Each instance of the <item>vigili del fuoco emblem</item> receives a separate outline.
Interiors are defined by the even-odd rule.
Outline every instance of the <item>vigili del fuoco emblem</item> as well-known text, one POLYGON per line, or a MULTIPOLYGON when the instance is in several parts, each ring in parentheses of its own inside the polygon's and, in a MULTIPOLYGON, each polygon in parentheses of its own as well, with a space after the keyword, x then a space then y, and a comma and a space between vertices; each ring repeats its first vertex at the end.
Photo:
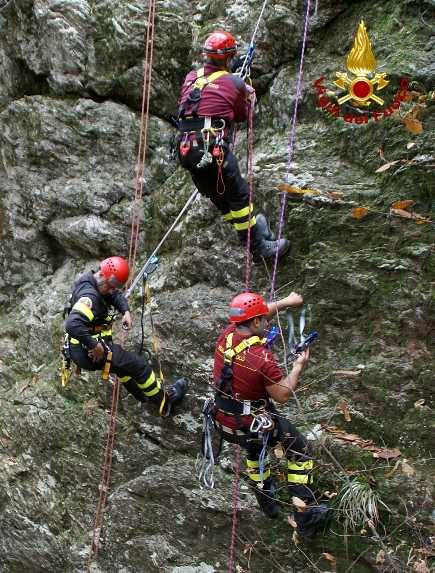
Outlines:
POLYGON ((370 120, 378 121, 384 117, 388 117, 398 109, 407 96, 408 80, 404 79, 400 80, 400 89, 395 93, 394 98, 390 105, 381 108, 385 103, 383 91, 390 83, 386 73, 376 72, 377 62, 364 21, 361 20, 354 38, 353 45, 346 58, 346 64, 347 72, 336 71, 336 79, 333 83, 339 88, 339 92, 333 100, 326 96, 327 89, 323 84, 324 77, 315 81, 314 85, 317 95, 317 106, 321 107, 329 114, 335 117, 342 117, 347 123, 366 123, 370 120), (351 108, 341 115, 341 106, 346 103, 350 104, 351 108), (352 107, 359 113, 350 113, 352 107))

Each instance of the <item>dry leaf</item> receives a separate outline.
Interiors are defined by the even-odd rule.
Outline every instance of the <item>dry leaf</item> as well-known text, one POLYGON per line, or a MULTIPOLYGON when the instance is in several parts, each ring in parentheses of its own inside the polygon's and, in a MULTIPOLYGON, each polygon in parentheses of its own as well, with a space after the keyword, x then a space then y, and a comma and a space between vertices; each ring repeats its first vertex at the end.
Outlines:
POLYGON ((343 192, 329 192, 328 191, 327 196, 333 199, 341 199, 345 196, 343 192))
POLYGON ((421 134, 423 131, 423 126, 422 122, 417 119, 410 117, 404 117, 403 122, 407 130, 414 134, 421 134))
POLYGON ((386 171, 392 166, 398 163, 399 161, 400 160, 396 160, 391 162, 386 163, 375 170, 375 173, 381 173, 386 171))
POLYGON ((421 560, 417 562, 414 565, 413 571, 417 573, 430 573, 430 570, 427 565, 426 560, 421 560))
POLYGON ((11 438, 10 438, 6 436, 0 436, 0 443, 3 447, 8 448, 11 442, 11 438))
POLYGON ((322 557, 333 564, 335 567, 336 561, 336 557, 329 553, 325 553, 327 552, 323 553, 322 552, 322 557))
POLYGON ((348 409, 348 405, 346 401, 347 400, 341 399, 337 405, 344 417, 347 422, 350 422, 351 420, 351 416, 348 409))
POLYGON ((285 183, 283 183, 278 185, 278 189, 283 192, 290 194, 301 196, 306 195, 321 195, 320 191, 313 189, 305 188, 303 189, 297 186, 292 185, 285 183))
POLYGON ((373 453, 373 457, 387 460, 396 458, 400 456, 401 454, 400 450, 396 448, 392 449, 381 449, 381 448, 373 453))
POLYGON ((276 457, 276 458, 281 459, 284 457, 284 451, 282 446, 279 442, 274 449, 274 453, 276 457))
POLYGON ((338 370, 331 372, 335 375, 341 377, 357 377, 361 374, 361 370, 352 371, 350 370, 338 370))
POLYGON ((297 528, 297 524, 295 520, 290 516, 287 517, 288 521, 288 522, 292 528, 296 529, 297 528))
POLYGON ((379 148, 378 151, 379 154, 381 159, 384 161, 385 161, 385 159, 384 152, 382 148, 379 148))
POLYGON ((385 559, 385 554, 384 550, 381 549, 378 553, 376 557, 376 564, 381 565, 384 563, 385 559))
POLYGON ((416 145, 416 142, 408 142, 406 147, 408 148, 406 149, 410 149, 416 145))
POLYGON ((405 218, 409 218, 410 219, 414 218, 412 213, 409 212, 404 210, 405 209, 399 209, 391 208, 390 211, 391 214, 394 215, 405 218))
POLYGON ((411 219, 415 220, 418 224, 431 223, 431 219, 428 218, 421 215, 417 213, 411 212, 409 212, 403 209, 397 209, 391 208, 390 210, 390 214, 393 215, 404 218, 411 219))
POLYGON ((409 464, 408 465, 407 460, 403 460, 400 465, 401 469, 401 472, 405 474, 407 477, 411 477, 415 476, 416 472, 414 468, 409 464))
POLYGON ((294 533, 293 531, 292 540, 295 545, 297 545, 301 542, 300 541, 297 531, 295 529, 294 533))
POLYGON ((364 207, 357 207, 352 209, 352 217, 358 220, 362 219, 363 218, 368 214, 369 210, 368 208, 364 207))
POLYGON ((322 494, 329 499, 331 499, 337 496, 338 495, 337 492, 332 492, 326 491, 322 494))
POLYGON ((385 477, 389 478, 390 477, 394 474, 397 469, 401 464, 402 462, 399 460, 397 460, 392 470, 385 474, 385 477))
POLYGON ((306 508, 307 507, 305 502, 301 499, 295 496, 292 496, 292 502, 299 512, 303 512, 306 508))
POLYGON ((401 200, 394 202, 391 206, 391 208, 396 209, 401 209, 406 210, 415 205, 416 202, 413 200, 401 200))
POLYGON ((425 403, 425 399, 420 399, 418 400, 414 403, 414 407, 419 408, 421 408, 425 403))

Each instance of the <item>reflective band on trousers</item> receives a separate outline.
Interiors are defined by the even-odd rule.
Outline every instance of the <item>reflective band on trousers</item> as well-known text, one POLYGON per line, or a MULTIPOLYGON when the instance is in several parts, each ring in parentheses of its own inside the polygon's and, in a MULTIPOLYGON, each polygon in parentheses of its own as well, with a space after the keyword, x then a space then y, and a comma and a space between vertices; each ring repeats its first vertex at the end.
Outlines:
MULTIPOLYGON (((104 330, 98 333, 91 336, 93 339, 97 339, 101 337, 111 337, 112 335, 112 331, 111 329, 109 330, 104 330)), ((73 344, 80 344, 82 343, 78 340, 74 338, 70 338, 70 343, 73 344)))
POLYGON ((143 391, 144 395, 148 397, 151 397, 157 394, 161 390, 161 386, 160 381, 155 375, 153 370, 145 382, 141 384, 137 384, 139 388, 143 391))
POLYGON ((256 219, 257 218, 253 217, 252 218, 244 222, 240 223, 233 223, 234 228, 238 231, 245 230, 249 228, 254 226, 256 223, 256 219))
POLYGON ((262 476, 259 470, 260 466, 259 460, 257 458, 256 460, 246 459, 247 472, 246 472, 250 479, 254 481, 258 482, 265 479, 270 476, 271 472, 269 465, 269 461, 266 459, 265 464, 264 470, 262 476))
POLYGON ((310 472, 312 471, 313 467, 313 460, 309 460, 300 462, 289 461, 288 462, 288 483, 301 484, 311 484, 313 480, 310 472))
POLYGON ((239 210, 231 210, 230 213, 232 216, 232 218, 241 218, 249 215, 253 210, 253 205, 251 202, 249 205, 239 210))
POLYGON ((94 318, 94 315, 91 309, 85 304, 80 302, 76 302, 73 307, 72 306, 71 312, 76 311, 82 314, 88 318, 91 322, 94 318))

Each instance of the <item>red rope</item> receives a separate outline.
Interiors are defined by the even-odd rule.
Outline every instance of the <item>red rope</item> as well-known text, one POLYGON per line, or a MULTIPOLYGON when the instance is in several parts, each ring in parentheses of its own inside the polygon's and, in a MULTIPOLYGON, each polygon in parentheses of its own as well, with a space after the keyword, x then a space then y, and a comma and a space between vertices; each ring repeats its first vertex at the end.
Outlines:
POLYGON ((234 474, 232 490, 232 522, 231 539, 228 563, 228 573, 232 573, 234 566, 235 548, 237 533, 237 520, 238 504, 239 488, 240 472, 241 450, 240 445, 235 445, 234 468, 234 474))
POLYGON ((90 573, 91 562, 93 558, 97 557, 100 546, 100 540, 103 522, 104 509, 106 504, 110 485, 113 449, 116 431, 116 419, 119 399, 120 387, 119 381, 116 378, 113 383, 111 407, 108 413, 108 423, 102 473, 99 489, 99 498, 94 518, 93 527, 93 532, 90 549, 87 559, 87 569, 90 573))
POLYGON ((136 165, 135 191, 132 215, 129 255, 128 261, 131 270, 133 268, 136 258, 139 232, 140 222, 140 202, 143 196, 144 172, 146 158, 149 117, 149 110, 151 87, 151 82, 153 59, 154 31, 155 9, 155 0, 149 0, 149 8, 145 42, 144 71, 144 76, 141 113, 141 120, 138 151, 136 165))
MULTIPOLYGON (((132 216, 128 263, 131 270, 134 266, 137 252, 140 222, 140 201, 143 195, 144 171, 147 147, 147 140, 149 117, 150 90, 153 56, 155 5, 155 0, 149 0, 149 9, 145 43, 144 76, 139 143, 136 165, 136 172, 135 189, 132 216)), ((104 511, 106 505, 111 479, 112 462, 116 431, 116 421, 120 391, 120 383, 116 376, 113 376, 112 399, 109 414, 101 479, 99 487, 99 498, 94 518, 91 544, 86 564, 88 573, 90 570, 92 559, 97 557, 100 546, 100 542, 103 523, 104 511)), ((121 345, 125 344, 125 333, 121 333, 121 345)))

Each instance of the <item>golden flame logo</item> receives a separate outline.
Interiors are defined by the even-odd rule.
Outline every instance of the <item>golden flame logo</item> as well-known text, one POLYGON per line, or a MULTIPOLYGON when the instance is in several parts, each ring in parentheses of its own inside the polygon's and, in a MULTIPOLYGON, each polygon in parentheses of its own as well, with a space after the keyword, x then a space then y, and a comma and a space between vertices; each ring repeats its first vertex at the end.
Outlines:
POLYGON ((377 61, 372 49, 371 43, 363 20, 361 20, 354 39, 353 46, 346 59, 346 68, 355 76, 352 80, 347 73, 336 72, 337 79, 334 83, 341 89, 347 89, 348 93, 337 100, 340 105, 351 99, 356 105, 366 107, 370 106, 372 101, 383 106, 384 100, 377 96, 374 92, 384 88, 390 83, 386 78, 386 73, 377 73, 371 78, 377 67, 377 61))

